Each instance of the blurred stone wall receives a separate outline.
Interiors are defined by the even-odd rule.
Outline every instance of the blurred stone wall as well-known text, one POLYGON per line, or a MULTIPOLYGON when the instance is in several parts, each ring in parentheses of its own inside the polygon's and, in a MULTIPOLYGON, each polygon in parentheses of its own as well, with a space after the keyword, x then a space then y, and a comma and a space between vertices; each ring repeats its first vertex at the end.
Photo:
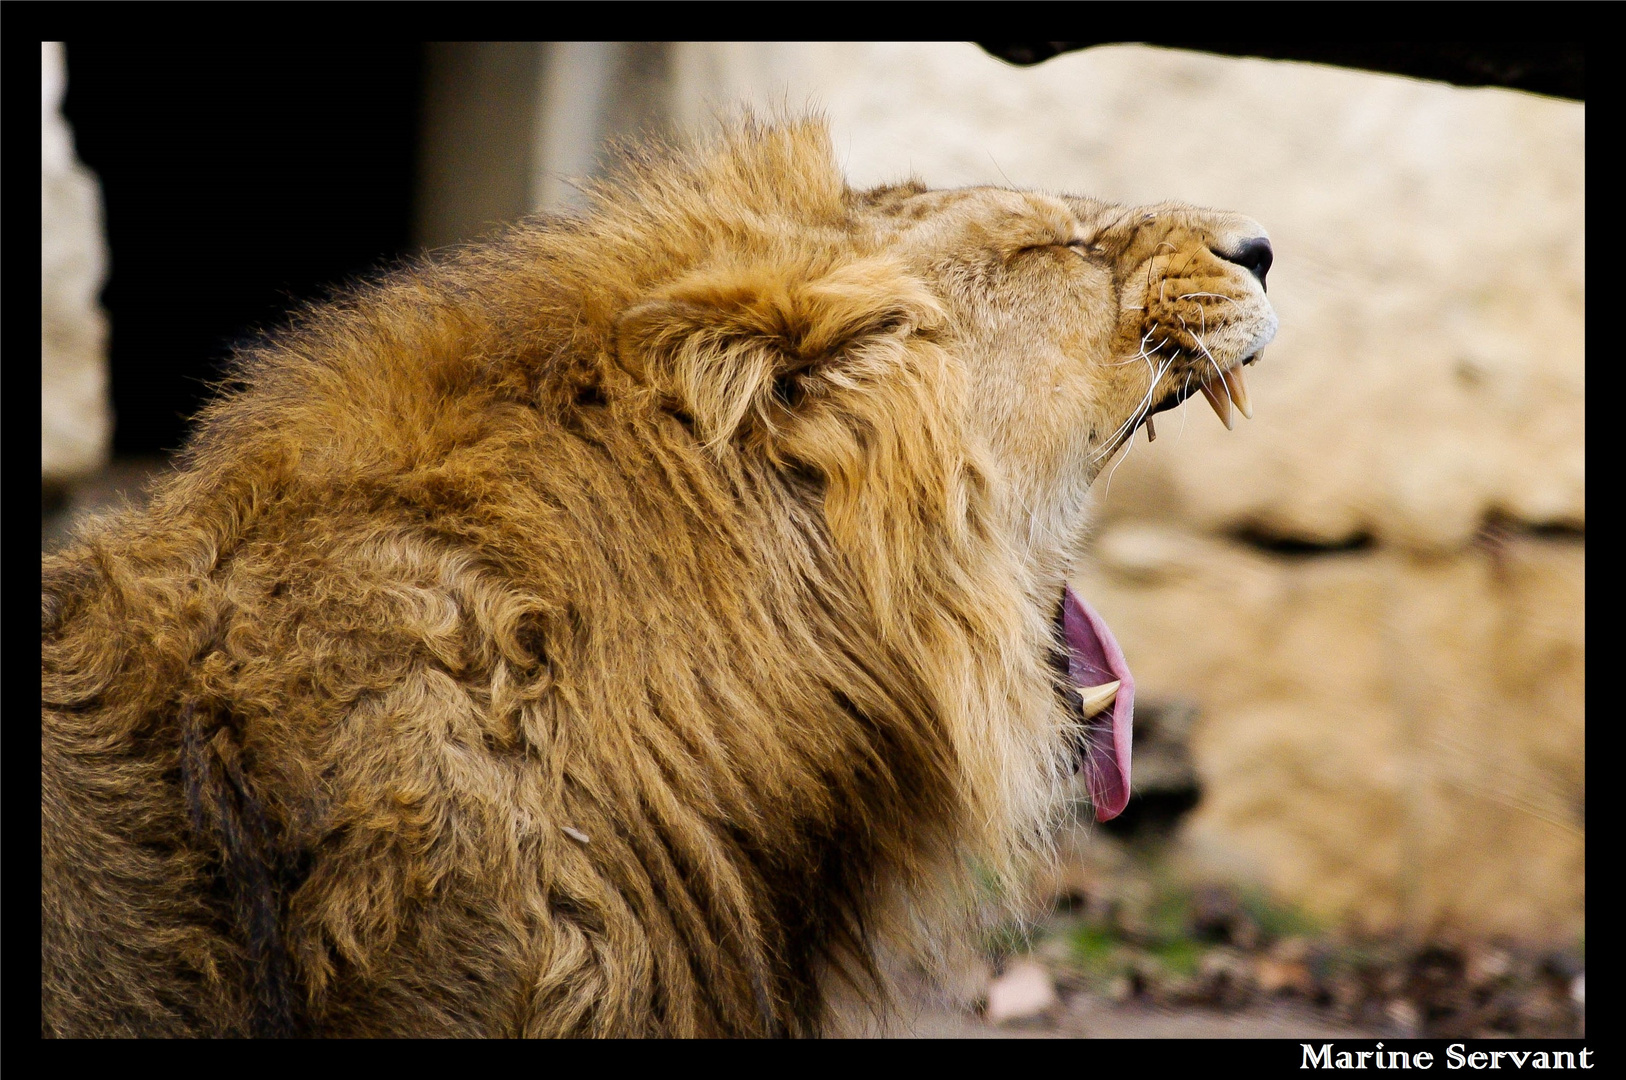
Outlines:
POLYGON ((1584 105, 1501 90, 1476 90, 1333 68, 1123 46, 1063 55, 1032 68, 1011 68, 969 44, 685 43, 671 57, 674 121, 696 127, 733 102, 823 109, 852 182, 863 185, 915 174, 935 186, 994 183, 1064 190, 1138 204, 1168 198, 1247 212, 1269 228, 1277 252, 1269 283, 1283 329, 1250 377, 1256 419, 1227 434, 1202 405, 1160 417, 1160 440, 1137 445, 1098 488, 1101 527, 1079 586, 1115 625, 1147 700, 1185 699, 1198 707, 1191 745, 1204 794, 1183 835, 1205 866, 1260 881, 1316 912, 1370 929, 1501 934, 1571 941, 1584 928, 1584 105))
POLYGON ((98 300, 107 265, 99 184, 94 176, 76 157, 70 131, 59 110, 66 85, 64 49, 61 42, 42 42, 42 483, 59 488, 94 471, 106 461, 111 435, 106 348, 107 320, 98 300))

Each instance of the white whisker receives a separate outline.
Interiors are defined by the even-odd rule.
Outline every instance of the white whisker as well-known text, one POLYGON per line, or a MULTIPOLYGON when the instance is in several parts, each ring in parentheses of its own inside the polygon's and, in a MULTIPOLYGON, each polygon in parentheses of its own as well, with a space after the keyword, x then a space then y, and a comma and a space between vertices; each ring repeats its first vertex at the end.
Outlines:
MULTIPOLYGON (((1172 365, 1171 361, 1164 364, 1155 376, 1141 407, 1137 412, 1137 417, 1150 409, 1151 398, 1157 384, 1172 365)), ((1117 469, 1133 450, 1135 442, 1133 435, 1134 427, 1130 428, 1129 448, 1110 470, 1103 494, 1110 494, 1110 485, 1117 469)))
POLYGON ((1185 374, 1185 379, 1182 385, 1181 396, 1181 424, 1175 445, 1178 447, 1184 432, 1189 411, 1187 407, 1190 400, 1189 385, 1193 375, 1192 371, 1188 369, 1185 374))
POLYGON ((1220 378, 1228 396, 1231 392, 1226 375, 1204 342, 1200 337, 1196 337, 1197 344, 1220 378))
MULTIPOLYGON (((1172 361, 1167 361, 1154 372, 1151 382, 1137 407, 1126 420, 1118 427, 1091 458, 1092 462, 1099 460, 1115 450, 1126 433, 1131 436, 1142 418, 1149 413, 1156 387, 1172 365, 1172 361)), ((1110 490, 1110 474, 1107 490, 1110 490)))
POLYGON ((1123 366, 1144 358, 1149 358, 1146 349, 1146 344, 1151 335, 1151 331, 1148 331, 1141 339, 1138 352, 1130 357, 1122 361, 1115 362, 1106 366, 1123 366))
MULTIPOLYGON (((1124 434, 1126 428, 1132 429, 1132 425, 1137 422, 1141 409, 1148 407, 1158 379, 1161 378, 1161 373, 1156 373, 1140 403, 1127 419, 1117 428, 1113 432, 1105 442, 1101 450, 1091 458, 1092 462, 1098 459, 1109 451, 1124 434)), ((1150 356, 1146 359, 1150 367, 1150 356)))

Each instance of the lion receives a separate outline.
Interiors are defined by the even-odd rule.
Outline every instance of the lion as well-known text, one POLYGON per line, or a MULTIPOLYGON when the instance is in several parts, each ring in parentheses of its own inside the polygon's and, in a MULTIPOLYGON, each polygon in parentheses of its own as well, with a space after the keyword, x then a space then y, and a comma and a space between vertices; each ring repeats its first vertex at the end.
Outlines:
POLYGON ((1067 584, 1085 531, 1090 482, 1155 414, 1202 390, 1223 418, 1250 411, 1243 375, 1277 328, 1263 289, 1272 249, 1251 219, 1168 203, 1143 208, 995 187, 931 190, 916 180, 860 191, 846 185, 819 120, 744 120, 697 148, 634 148, 580 215, 535 217, 497 238, 399 267, 305 310, 236 357, 234 370, 147 506, 92 521, 42 566, 42 1019, 48 1035, 775 1036, 826 1032, 837 992, 884 999, 886 956, 929 956, 990 886, 1012 889, 1045 847, 1080 770, 1099 819, 1117 814, 1129 796, 1133 679, 1109 628, 1067 584))

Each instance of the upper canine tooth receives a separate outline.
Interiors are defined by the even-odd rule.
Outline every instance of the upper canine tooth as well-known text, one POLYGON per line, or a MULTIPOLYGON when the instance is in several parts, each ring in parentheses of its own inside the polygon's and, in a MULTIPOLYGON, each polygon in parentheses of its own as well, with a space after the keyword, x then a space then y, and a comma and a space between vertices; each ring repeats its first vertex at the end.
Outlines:
POLYGON ((1228 430, 1233 430, 1234 426, 1230 397, 1220 382, 1220 376, 1217 375, 1200 385, 1201 391, 1228 430))
POLYGON ((1252 409, 1244 379, 1242 367, 1239 365, 1225 374, 1230 398, 1241 412, 1245 418, 1252 419, 1252 409))
POLYGON ((1091 719, 1102 712, 1114 703, 1121 681, 1115 680, 1096 686, 1081 686, 1077 687, 1082 699, 1082 711, 1085 719, 1091 719))

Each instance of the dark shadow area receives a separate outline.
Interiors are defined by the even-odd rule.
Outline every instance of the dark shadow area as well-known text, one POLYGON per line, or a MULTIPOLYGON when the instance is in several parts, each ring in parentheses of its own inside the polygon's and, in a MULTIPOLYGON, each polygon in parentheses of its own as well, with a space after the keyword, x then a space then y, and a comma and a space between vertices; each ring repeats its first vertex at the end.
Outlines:
POLYGON ((205 400, 233 344, 282 323, 289 308, 409 251, 423 65, 421 44, 384 42, 360 48, 344 43, 142 44, 68 41, 65 110, 80 156, 102 182, 111 264, 104 300, 111 322, 110 360, 116 456, 168 453, 184 442, 187 420, 205 400))
POLYGON ((1585 524, 1566 522, 1531 522, 1518 519, 1501 512, 1493 512, 1487 515, 1476 538, 1481 544, 1506 542, 1516 537, 1522 537, 1547 541, 1585 543, 1585 524))
POLYGON ((1167 840, 1173 836, 1178 826, 1200 800, 1200 791, 1194 786, 1180 790, 1162 790, 1135 794, 1118 817, 1098 825, 1102 831, 1127 841, 1167 840))
POLYGON ((1253 526, 1245 526, 1229 533, 1233 540, 1269 554, 1293 558, 1304 558, 1361 552, 1375 548, 1375 538, 1368 532, 1358 532, 1342 539, 1331 541, 1316 541, 1303 538, 1273 534, 1253 526))
POLYGON ((1197 805, 1202 794, 1190 751, 1191 730, 1199 713, 1194 703, 1184 700, 1138 700, 1133 731, 1132 796, 1120 816, 1096 826, 1104 832, 1123 841, 1156 843, 1172 838, 1183 820, 1197 805))
POLYGON ((1585 530, 1583 525, 1564 523, 1525 524, 1522 530, 1525 535, 1544 540, 1585 543, 1585 530))

